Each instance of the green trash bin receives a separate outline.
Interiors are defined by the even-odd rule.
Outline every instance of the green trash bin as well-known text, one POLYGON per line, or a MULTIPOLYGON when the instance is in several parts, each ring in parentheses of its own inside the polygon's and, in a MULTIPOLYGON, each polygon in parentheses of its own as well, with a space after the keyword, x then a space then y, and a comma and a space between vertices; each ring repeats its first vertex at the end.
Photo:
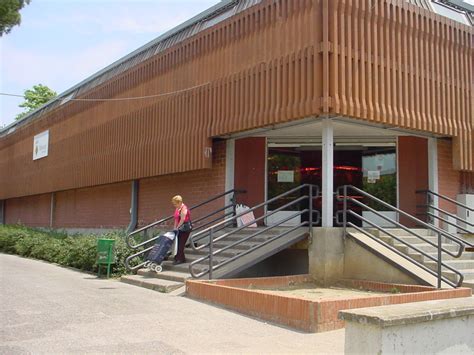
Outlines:
POLYGON ((115 263, 115 256, 114 249, 115 239, 98 239, 97 249, 98 257, 97 255, 98 271, 98 276, 100 278, 101 266, 107 266, 107 279, 110 274, 110 268, 111 264, 115 263))

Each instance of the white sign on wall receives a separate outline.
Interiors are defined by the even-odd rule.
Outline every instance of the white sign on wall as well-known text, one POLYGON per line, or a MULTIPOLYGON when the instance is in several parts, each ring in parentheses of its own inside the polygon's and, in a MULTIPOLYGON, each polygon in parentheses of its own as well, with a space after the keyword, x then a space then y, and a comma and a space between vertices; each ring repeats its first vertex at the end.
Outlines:
POLYGON ((35 160, 48 156, 49 136, 49 130, 48 130, 34 136, 33 151, 33 160, 35 160))

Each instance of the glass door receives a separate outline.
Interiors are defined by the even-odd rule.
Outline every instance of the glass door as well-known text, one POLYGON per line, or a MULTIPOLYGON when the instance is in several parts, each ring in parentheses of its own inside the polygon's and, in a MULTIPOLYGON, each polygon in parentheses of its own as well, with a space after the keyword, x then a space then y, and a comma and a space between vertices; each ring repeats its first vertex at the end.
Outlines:
MULTIPOLYGON (((353 185, 373 195, 394 206, 397 206, 397 188, 396 149, 395 144, 353 143, 336 143, 334 150, 334 193, 340 185, 353 185)), ((273 144, 268 147, 267 192, 267 198, 270 199, 302 184, 312 184, 322 187, 322 155, 321 146, 316 145, 292 144, 281 145, 273 144)), ((281 220, 290 217, 295 211, 307 208, 307 202, 293 205, 268 217, 266 221, 266 225, 272 225, 281 220)), ((299 191, 267 206, 267 212, 272 211, 301 196, 305 191, 299 191)), ((368 219, 384 226, 383 219, 370 212, 364 211, 356 205, 352 205, 351 209, 368 219)), ((308 219, 308 215, 303 215, 285 222, 284 225, 295 225, 308 219)), ((372 203, 368 205, 394 219, 392 213, 382 206, 372 203)), ((313 209, 322 211, 322 198, 313 200, 313 209)), ((342 209, 342 203, 334 200, 334 215, 337 210, 342 209)), ((353 218, 352 222, 362 225, 359 219, 353 218)), ((363 196, 351 196, 357 199, 364 200, 363 196)))

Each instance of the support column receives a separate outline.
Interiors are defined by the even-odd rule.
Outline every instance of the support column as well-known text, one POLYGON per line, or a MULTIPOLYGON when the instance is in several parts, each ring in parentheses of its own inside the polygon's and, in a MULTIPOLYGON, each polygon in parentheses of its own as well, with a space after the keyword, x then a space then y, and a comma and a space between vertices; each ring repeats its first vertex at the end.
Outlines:
POLYGON ((49 227, 52 228, 53 228, 54 224, 54 220, 55 202, 55 192, 53 192, 51 193, 50 208, 50 220, 49 227))
MULTIPOLYGON (((234 189, 234 181, 235 159, 235 139, 228 139, 226 142, 226 159, 225 182, 225 191, 230 191, 228 190, 234 189)), ((231 202, 232 195, 227 195, 225 201, 225 205, 229 205, 231 202)))
POLYGON ((333 193, 334 189, 333 184, 333 161, 334 147, 333 124, 332 119, 324 119, 322 125, 322 227, 333 227, 333 193))
MULTIPOLYGON (((437 138, 428 138, 428 170, 429 190, 434 191, 432 192, 438 193, 439 190, 438 185, 438 157, 437 142, 437 138)), ((432 196, 432 204, 435 208, 439 206, 439 200, 437 196, 432 196)), ((434 222, 435 226, 439 226, 439 220, 435 218, 434 222)), ((432 211, 438 217, 438 211, 432 210, 432 211)))
POLYGON ((138 202, 139 184, 139 180, 133 180, 131 183, 131 197, 130 218, 130 222, 127 228, 126 233, 130 233, 136 229, 138 224, 138 202))
POLYGON ((6 224, 5 221, 5 200, 0 200, 0 225, 2 225, 6 224))

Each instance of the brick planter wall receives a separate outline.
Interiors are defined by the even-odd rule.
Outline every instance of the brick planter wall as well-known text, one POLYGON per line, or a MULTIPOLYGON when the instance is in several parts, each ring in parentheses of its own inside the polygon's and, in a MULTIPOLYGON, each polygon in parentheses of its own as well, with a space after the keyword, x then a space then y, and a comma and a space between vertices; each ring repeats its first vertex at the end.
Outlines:
POLYGON ((463 297, 469 297, 472 293, 471 289, 465 288, 438 290, 430 287, 407 285, 389 284, 373 282, 345 280, 342 282, 352 288, 361 288, 374 291, 389 292, 394 288, 402 293, 346 299, 329 299, 315 301, 298 297, 291 297, 272 294, 261 290, 255 290, 251 287, 279 287, 313 281, 310 275, 299 275, 294 276, 208 281, 187 280, 186 285, 186 293, 188 297, 212 303, 254 317, 308 332, 321 332, 344 328, 344 322, 337 319, 339 310, 394 304, 463 297))

